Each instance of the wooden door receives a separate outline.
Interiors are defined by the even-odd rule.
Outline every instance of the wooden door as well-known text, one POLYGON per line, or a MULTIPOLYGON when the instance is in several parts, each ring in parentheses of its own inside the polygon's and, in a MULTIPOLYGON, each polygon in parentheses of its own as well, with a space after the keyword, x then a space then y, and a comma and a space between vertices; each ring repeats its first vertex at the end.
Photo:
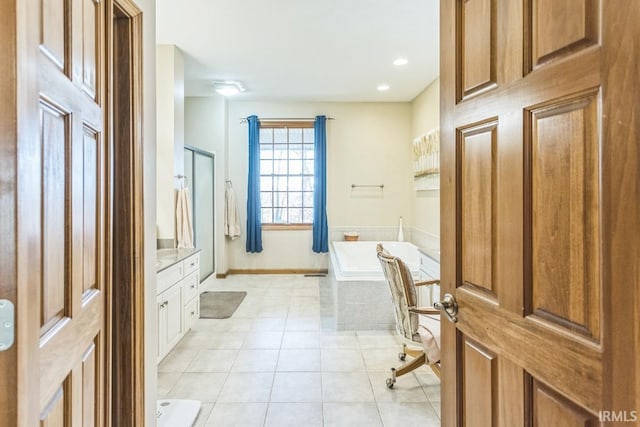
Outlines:
POLYGON ((639 189, 638 114, 634 104, 640 93, 637 56, 639 40, 640 4, 634 1, 575 0, 449 0, 441 2, 441 198, 442 292, 453 294, 459 306, 458 323, 443 322, 443 426, 550 426, 635 425, 640 417, 639 345, 640 313, 638 281, 639 189))
POLYGON ((0 88, 0 223, 0 298, 15 304, 15 340, 8 349, 0 336, 0 426, 136 426, 144 424, 144 260, 142 172, 142 12, 129 0, 30 0, 0 2, 0 48, 2 52, 0 88))
POLYGON ((18 79, 18 87, 27 88, 18 94, 18 103, 24 105, 24 132, 18 143, 18 177, 17 182, 18 236, 18 363, 26 377, 20 379, 19 424, 49 426, 104 426, 107 401, 106 363, 107 273, 104 259, 109 248, 106 234, 107 192, 107 155, 104 124, 105 75, 104 38, 104 0, 44 0, 23 2, 24 8, 19 31, 27 40, 18 50, 25 58, 24 69, 31 71, 18 79))

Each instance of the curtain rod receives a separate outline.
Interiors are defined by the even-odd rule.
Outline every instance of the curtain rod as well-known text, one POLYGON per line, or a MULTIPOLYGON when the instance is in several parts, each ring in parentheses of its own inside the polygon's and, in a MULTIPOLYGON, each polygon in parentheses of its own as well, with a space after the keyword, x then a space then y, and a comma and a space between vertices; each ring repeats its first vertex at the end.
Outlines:
MULTIPOLYGON (((270 122, 291 121, 298 121, 311 122, 315 121, 315 117, 313 118, 262 118, 258 117, 259 121, 264 122, 270 122)), ((241 117, 240 122, 241 123, 247 122, 247 118, 242 118, 241 117)), ((332 117, 327 117, 326 120, 336 120, 332 117)))

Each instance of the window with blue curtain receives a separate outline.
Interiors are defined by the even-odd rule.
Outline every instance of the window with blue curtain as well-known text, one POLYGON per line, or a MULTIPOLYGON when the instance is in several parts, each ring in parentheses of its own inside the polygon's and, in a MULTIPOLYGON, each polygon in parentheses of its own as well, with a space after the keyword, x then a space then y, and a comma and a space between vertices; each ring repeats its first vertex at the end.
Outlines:
POLYGON ((314 129, 315 139, 314 144, 315 152, 314 175, 314 204, 313 227, 313 241, 312 250, 317 253, 328 253, 328 228, 326 208, 326 116, 322 116, 315 117, 314 129))
POLYGON ((260 121, 260 198, 262 215, 261 220, 264 231, 273 226, 280 228, 306 226, 312 229, 313 219, 315 152, 314 121, 296 123, 274 121, 268 122, 260 121))
POLYGON ((258 253, 263 251, 262 240, 261 207, 260 194, 260 141, 259 137, 260 127, 260 123, 257 116, 253 115, 247 118, 248 126, 248 139, 249 151, 248 174, 247 208, 246 247, 246 251, 250 253, 258 253))

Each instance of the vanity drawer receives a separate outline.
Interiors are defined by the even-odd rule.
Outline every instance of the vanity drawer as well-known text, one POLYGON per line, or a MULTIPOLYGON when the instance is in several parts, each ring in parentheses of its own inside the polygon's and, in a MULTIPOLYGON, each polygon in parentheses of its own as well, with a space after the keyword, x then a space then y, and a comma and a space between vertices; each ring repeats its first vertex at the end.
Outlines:
POLYGON ((184 267, 184 274, 186 275, 191 273, 199 269, 200 258, 200 254, 198 253, 188 258, 183 261, 184 267))
POLYGON ((181 283, 183 290, 183 301, 186 303, 199 294, 199 272, 194 272, 187 276, 181 283))
POLYGON ((161 293, 183 278, 184 274, 184 266, 182 262, 180 262, 158 273, 157 278, 157 294, 161 293))

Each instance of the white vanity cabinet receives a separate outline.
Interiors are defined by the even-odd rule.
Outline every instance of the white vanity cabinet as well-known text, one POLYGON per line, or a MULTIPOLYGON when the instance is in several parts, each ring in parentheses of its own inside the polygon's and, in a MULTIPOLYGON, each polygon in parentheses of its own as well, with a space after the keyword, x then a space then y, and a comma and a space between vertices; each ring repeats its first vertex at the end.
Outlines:
POLYGON ((200 284, 199 269, 200 254, 196 252, 191 252, 182 259, 178 250, 176 258, 180 260, 159 272, 157 278, 157 333, 158 343, 157 350, 158 362, 162 360, 180 340, 193 324, 199 316, 199 288, 200 284))

